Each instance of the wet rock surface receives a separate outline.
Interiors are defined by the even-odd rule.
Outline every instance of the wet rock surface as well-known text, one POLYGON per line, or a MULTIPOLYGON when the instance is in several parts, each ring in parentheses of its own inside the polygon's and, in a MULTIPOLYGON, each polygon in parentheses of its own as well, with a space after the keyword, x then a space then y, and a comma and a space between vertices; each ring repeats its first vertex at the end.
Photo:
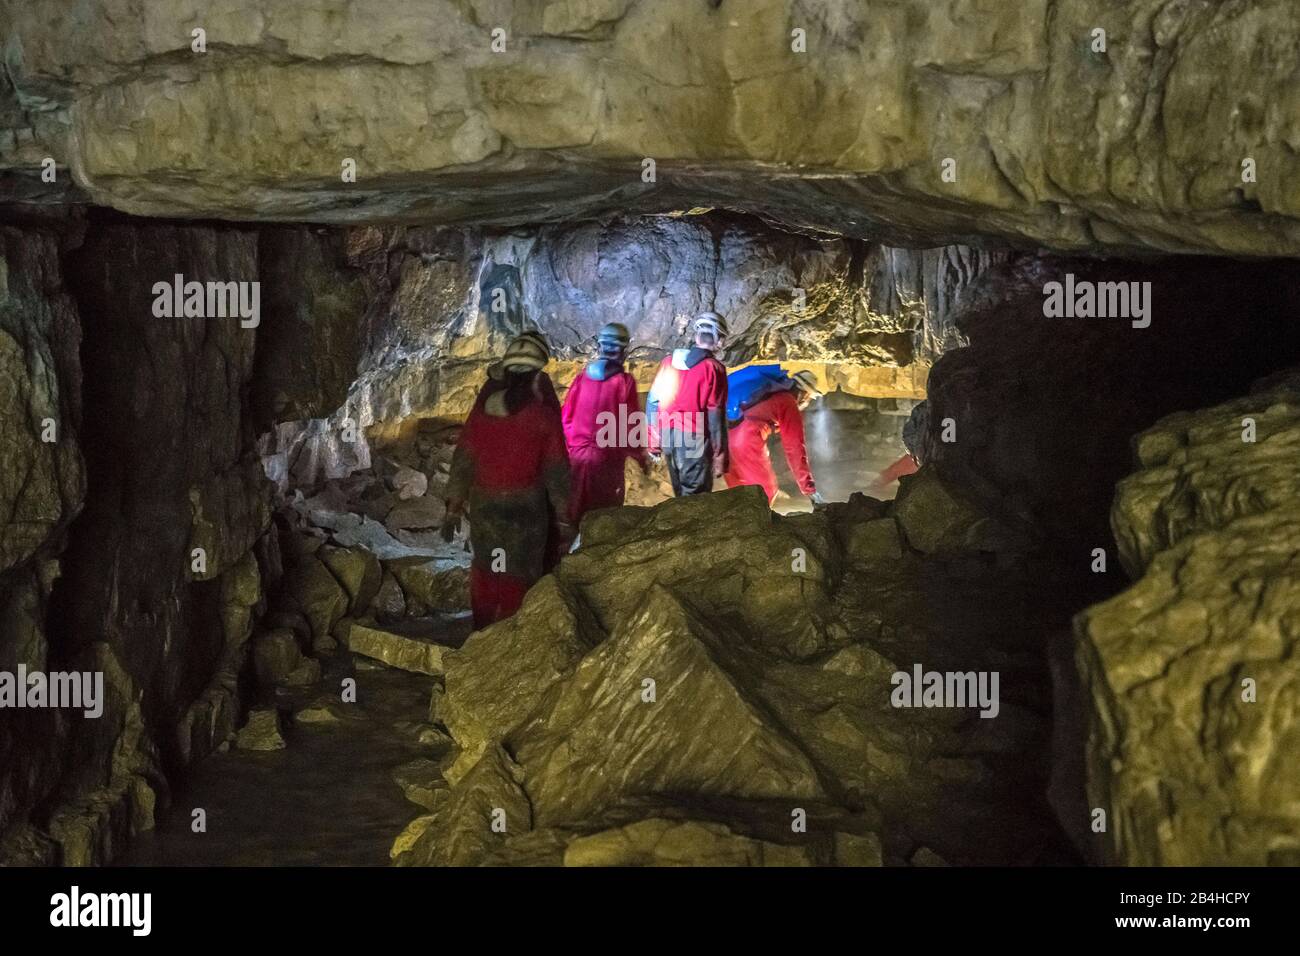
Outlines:
POLYGON ((1086 686, 1088 796, 1092 806, 1108 810, 1107 832, 1096 836, 1101 859, 1135 865, 1293 865, 1300 856, 1300 783, 1296 755, 1300 742, 1295 616, 1300 590, 1296 551, 1300 536, 1300 502, 1294 493, 1300 474, 1300 391, 1295 374, 1261 383, 1250 395, 1207 409, 1167 417, 1135 439, 1139 470, 1120 484, 1112 516, 1128 567, 1139 579, 1127 591, 1077 617, 1075 655, 1086 686), (1244 440, 1246 419, 1257 423, 1252 442, 1244 440))
MULTIPOLYGON (((758 491, 741 489, 639 509, 597 512, 583 523, 584 545, 530 592, 518 617, 478 632, 446 661, 446 681, 435 708, 458 747, 444 773, 450 789, 393 847, 400 865, 631 862, 651 864, 772 863, 905 864, 923 849, 950 862, 1061 862, 1074 858, 1045 806, 1049 709, 1042 645, 1044 631, 1067 618, 1069 610, 997 569, 1014 558, 973 547, 946 555, 922 555, 896 534, 872 554, 855 528, 895 519, 893 506, 863 498, 813 514, 774 517, 758 491), (999 671, 1001 692, 997 717, 981 718, 977 709, 893 707, 893 675, 919 664, 928 670, 999 671), (501 672, 507 661, 532 683, 501 672), (843 560, 849 541, 857 541, 857 559, 843 560), (500 688, 527 689, 503 699, 500 688)), ((953 526, 951 540, 974 540, 953 526)))
MULTIPOLYGON (((392 730, 393 721, 420 715, 426 706, 431 678, 387 668, 354 669, 342 657, 328 665, 319 689, 301 691, 282 705, 293 716, 283 724, 284 749, 262 752, 234 750, 216 754, 194 766, 151 832, 141 834, 119 860, 122 865, 189 866, 384 865, 394 833, 420 808, 403 794, 414 784, 395 781, 394 770, 420 760, 436 768, 440 750, 392 730), (356 680, 356 703, 342 702, 342 681, 346 676, 356 680), (206 810, 207 832, 195 833, 191 827, 194 808, 206 810)), ((434 791, 437 777, 430 773, 415 781, 434 791)))

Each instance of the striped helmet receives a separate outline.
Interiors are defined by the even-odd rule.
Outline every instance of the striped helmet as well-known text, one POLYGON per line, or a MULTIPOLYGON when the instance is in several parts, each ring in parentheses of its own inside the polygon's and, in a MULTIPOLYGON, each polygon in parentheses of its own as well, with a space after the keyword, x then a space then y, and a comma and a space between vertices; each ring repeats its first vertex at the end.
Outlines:
POLYGON ((708 311, 698 314, 694 321, 694 329, 696 333, 703 332, 710 333, 717 339, 724 339, 728 334, 728 327, 724 317, 714 311, 708 311))
POLYGON ((630 333, 626 326, 620 323, 609 323, 600 329, 597 335, 597 343, 601 346, 615 346, 621 349, 626 349, 630 341, 630 333))
POLYGON ((508 371, 543 369, 550 359, 550 351, 545 339, 539 332, 529 331, 516 336, 509 344, 500 364, 508 371))
POLYGON ((804 369, 794 373, 791 378, 798 386, 802 390, 808 394, 814 400, 822 397, 823 393, 820 389, 815 374, 809 370, 804 369))

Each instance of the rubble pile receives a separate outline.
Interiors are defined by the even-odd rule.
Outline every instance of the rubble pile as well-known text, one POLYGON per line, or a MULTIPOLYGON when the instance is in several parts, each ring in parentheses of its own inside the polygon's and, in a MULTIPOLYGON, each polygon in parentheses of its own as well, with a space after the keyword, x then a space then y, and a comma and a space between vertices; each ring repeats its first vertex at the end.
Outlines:
POLYGON ((932 469, 907 480, 896 505, 862 497, 812 513, 775 516, 756 487, 594 513, 582 525, 582 546, 531 590, 519 615, 481 631, 442 657, 445 675, 430 712, 456 743, 441 763, 443 783, 392 848, 399 865, 527 864, 880 864, 1061 862, 1072 856, 1044 803, 1049 712, 1041 637, 1060 612, 1005 570, 1026 559, 1017 536, 971 508, 907 508, 908 499, 959 498, 932 469), (923 669, 1000 672, 1001 706, 991 720, 970 707, 897 707, 896 674, 923 669), (942 543, 922 552, 910 542, 942 543))

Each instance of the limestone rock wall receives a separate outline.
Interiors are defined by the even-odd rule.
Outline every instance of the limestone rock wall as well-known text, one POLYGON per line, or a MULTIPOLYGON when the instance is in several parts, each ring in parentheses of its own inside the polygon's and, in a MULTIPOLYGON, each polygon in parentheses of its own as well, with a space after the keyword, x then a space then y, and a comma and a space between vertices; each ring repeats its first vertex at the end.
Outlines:
POLYGON ((1119 485, 1112 517, 1127 565, 1138 580, 1126 591, 1076 618, 1076 658, 1088 690, 1087 788, 1090 806, 1107 810, 1107 832, 1093 835, 1107 861, 1138 865, 1294 865, 1300 861, 1300 781, 1296 756, 1300 746, 1296 611, 1300 598, 1296 551, 1300 535, 1300 379, 1294 374, 1263 383, 1249 395, 1211 408, 1169 416, 1136 438, 1138 470, 1119 485))
POLYGON ((309 486, 371 465, 369 445, 340 439, 347 420, 383 443, 419 417, 459 418, 466 414, 482 382, 485 366, 501 354, 511 337, 526 328, 541 328, 557 355, 548 372, 561 390, 581 371, 602 325, 618 320, 632 331, 630 367, 647 389, 663 353, 690 340, 689 321, 703 309, 725 313, 733 336, 726 357, 731 366, 758 359, 811 368, 827 388, 880 397, 921 398, 928 364, 962 340, 950 321, 963 292, 980 276, 1011 262, 1011 255, 955 246, 915 251, 833 236, 810 236, 777 229, 757 219, 716 213, 577 223, 503 231, 406 226, 358 228, 320 235, 305 229, 264 231, 263 250, 292 251, 277 298, 305 303, 295 308, 311 321, 268 328, 264 335, 281 337, 287 347, 266 354, 319 357, 294 359, 335 370, 338 383, 350 362, 354 380, 345 400, 330 408, 317 387, 314 420, 289 422, 310 406, 288 400, 314 376, 267 367, 278 401, 268 403, 268 420, 280 423, 262 443, 272 476, 283 483, 309 486), (309 248, 311 267, 297 268, 309 248))
POLYGON ((259 426, 328 414, 342 404, 356 375, 363 343, 361 320, 369 301, 362 271, 351 267, 346 260, 343 231, 294 227, 271 227, 257 230, 259 277, 266 320, 258 329, 258 344, 251 384, 251 402, 259 426))
MULTIPOLYGON (((85 470, 78 439, 81 411, 80 327, 74 302, 68 291, 60 262, 63 239, 53 231, 0 228, 0 464, 0 630, 0 670, 15 674, 19 665, 42 671, 63 657, 52 647, 46 622, 51 592, 61 571, 59 559, 69 525, 84 506, 86 494, 85 470)), ((40 798, 60 771, 56 745, 68 735, 68 721, 58 712, 3 710, 0 717, 0 838, 36 799, 40 798), (24 742, 48 736, 50 747, 33 750, 24 742)), ((37 849, 38 841, 26 840, 22 853, 37 849)))
POLYGON ((257 235, 238 229, 95 220, 62 251, 51 237, 28 231, 5 237, 6 287, 0 341, 14 343, 8 383, 3 458, 24 481, 6 488, 12 522, 0 606, 0 663, 18 660, 45 670, 103 672, 106 691, 103 712, 97 719, 64 710, 12 711, 0 714, 0 859, 83 864, 108 861, 130 835, 151 826, 156 803, 168 796, 167 776, 229 739, 239 715, 238 679, 262 596, 271 489, 251 448, 256 429, 247 398, 258 338, 237 319, 159 318, 153 314, 153 284, 179 273, 196 280, 253 281, 259 276, 257 235), (59 423, 58 443, 35 445, 31 437, 46 413, 59 423))
POLYGON ((587 358, 597 330, 611 320, 627 324, 632 333, 632 355, 654 359, 690 338, 686 326, 697 313, 710 308, 726 315, 732 332, 727 357, 733 364, 756 358, 899 365, 934 360, 953 339, 945 318, 969 281, 1006 257, 957 246, 915 252, 827 235, 805 235, 771 227, 754 218, 713 213, 541 226, 504 233, 415 227, 351 230, 348 245, 355 263, 366 266, 377 297, 369 312, 367 364, 382 365, 391 356, 433 346, 450 358, 483 358, 501 351, 510 337, 528 326, 542 329, 560 358, 587 358))
POLYGON ((0 227, 0 427, 4 431, 8 453, 0 464, 0 513, 6 517, 0 527, 0 574, 10 573, 36 558, 49 557, 49 544, 57 539, 81 507, 84 494, 84 474, 76 437, 80 414, 80 330, 74 305, 65 287, 59 261, 61 238, 50 231, 28 231, 0 227))
POLYGON ((356 222, 396 217, 444 223, 479 221, 508 225, 606 214, 725 206, 844 234, 929 246, 987 236, 1069 250, 1149 249, 1289 256, 1300 250, 1295 47, 1300 40, 1300 11, 1288 0, 1239 3, 1073 0, 996 3, 983 0, 526 0, 219 0, 211 4, 3 0, 0 10, 8 91, 0 153, 13 193, 40 199, 32 167, 48 154, 70 173, 93 201, 142 215, 356 222), (347 158, 357 163, 355 184, 340 176, 347 158), (646 158, 657 162, 655 182, 642 180, 646 158), (206 53, 192 51, 197 28, 205 30, 206 53))

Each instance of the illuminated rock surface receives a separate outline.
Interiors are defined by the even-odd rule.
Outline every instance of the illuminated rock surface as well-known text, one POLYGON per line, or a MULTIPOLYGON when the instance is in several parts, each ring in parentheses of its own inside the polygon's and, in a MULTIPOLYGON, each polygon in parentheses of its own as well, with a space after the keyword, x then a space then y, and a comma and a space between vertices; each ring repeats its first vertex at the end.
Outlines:
POLYGON ((395 668, 436 676, 441 675, 444 669, 443 660, 444 650, 443 646, 415 635, 402 634, 354 622, 347 632, 347 646, 352 652, 377 660, 395 668))
MULTIPOLYGON (((103 718, 33 710, 0 718, 0 862, 95 864, 118 859, 165 817, 171 787, 196 781, 245 823, 169 861, 383 863, 509 864, 1295 863, 1295 686, 1296 392, 1279 381, 1247 396, 1249 382, 1300 359, 1300 215, 1295 4, 949 0, 216 0, 210 3, 0 0, 0 665, 90 668, 106 676, 103 718), (607 321, 631 327, 630 370, 642 387, 703 308, 730 318, 729 364, 771 360, 811 372, 830 394, 806 418, 819 487, 841 501, 899 456, 902 419, 928 397, 917 447, 925 466, 890 505, 865 499, 779 518, 748 491, 588 516, 581 550, 534 588, 519 616, 469 637, 465 534, 440 540, 450 452, 488 366, 523 328, 542 330, 555 352, 547 371, 563 396, 607 321), (1001 675, 998 713, 892 706, 892 676, 919 668, 1001 675), (1069 274, 1085 281, 1152 283, 1151 323, 1045 315, 1047 286, 1069 274), (155 315, 152 287, 176 277, 259 287, 261 321, 155 315), (1057 823, 1046 809, 1050 712, 1046 649, 1056 647, 1055 738, 1057 823), (1109 811, 1104 835, 1087 830, 1091 807, 1109 811)), ((650 506, 665 497, 663 468, 629 478, 629 503, 650 506)), ((811 507, 783 495, 778 512, 811 507)))
POLYGON ((1119 8, 1088 0, 991 4, 977 0, 754 0, 748 3, 453 0, 332 0, 316 5, 224 0, 203 8, 112 0, 89 8, 73 0, 6 1, 7 66, 15 100, 3 142, 14 195, 55 200, 67 195, 67 172, 44 197, 35 173, 43 156, 53 155, 92 201, 141 215, 352 222, 400 217, 423 221, 517 223, 710 206, 741 208, 784 222, 858 235, 940 244, 988 234, 1060 249, 1188 251, 1291 256, 1299 250, 1295 96, 1290 87, 1300 16, 1287 0, 1238 5, 1135 2, 1119 8), (206 30, 207 53, 190 52, 195 27, 206 30), (646 157, 658 163, 654 183, 641 179, 646 157), (344 159, 355 160, 356 183, 343 182, 344 159), (1255 183, 1241 176, 1247 157, 1258 165, 1255 183), (1106 52, 1093 48, 1098 25, 1106 28, 1106 52), (504 31, 504 50, 492 50, 496 29, 504 31), (796 52, 795 29, 803 30, 806 52, 796 52))
POLYGON ((1140 580, 1120 595, 1079 615, 1076 657, 1089 691, 1088 792, 1091 803, 1109 811, 1108 831, 1098 837, 1107 860, 1137 865, 1294 865, 1300 858, 1300 782, 1296 755, 1300 746, 1296 614, 1300 592, 1295 546, 1300 539, 1300 502, 1295 493, 1300 475, 1300 392, 1294 373, 1222 406, 1168 417, 1134 440, 1141 469, 1120 484, 1113 517, 1126 562, 1140 580), (1243 442, 1243 418, 1257 423, 1255 442, 1243 442))
POLYGON ((399 864, 587 863, 601 860, 661 864, 834 862, 852 866, 907 862, 922 846, 958 862, 1042 862, 1071 856, 1041 801, 1046 763, 1030 755, 1045 741, 1047 707, 1037 643, 1057 609, 998 574, 993 556, 970 550, 952 558, 927 557, 880 534, 880 552, 868 555, 857 525, 893 520, 887 506, 860 500, 819 513, 775 518, 754 488, 596 514, 583 524, 584 546, 531 592, 519 616, 477 633, 447 660, 446 691, 435 707, 460 749, 447 762, 448 794, 393 849, 399 864), (963 669, 996 665, 1003 685, 1000 715, 984 720, 971 710, 891 707, 891 675, 919 661, 931 669, 961 660, 963 669), (492 830, 492 808, 507 808, 507 828, 492 830), (854 564, 843 562, 848 541, 857 541, 854 564), (1015 813, 1016 827, 993 823, 1015 813), (977 591, 984 601, 964 604, 977 591))

